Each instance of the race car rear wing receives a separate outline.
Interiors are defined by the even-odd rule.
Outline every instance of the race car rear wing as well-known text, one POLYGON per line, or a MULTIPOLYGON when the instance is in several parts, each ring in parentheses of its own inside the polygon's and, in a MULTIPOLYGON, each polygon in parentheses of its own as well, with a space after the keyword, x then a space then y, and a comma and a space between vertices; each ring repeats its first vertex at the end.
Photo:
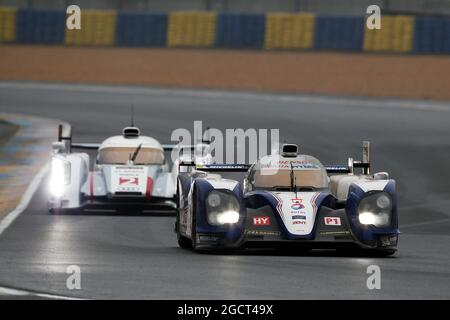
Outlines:
POLYGON ((246 172, 252 166, 248 164, 210 164, 206 165, 196 164, 196 163, 192 161, 193 162, 181 162, 178 167, 195 167, 195 169, 199 171, 212 172, 246 172))
POLYGON ((222 172, 226 171, 233 172, 246 172, 252 166, 248 164, 210 164, 208 165, 198 165, 197 164, 196 169, 200 171, 215 172, 222 172))
MULTIPOLYGON (((325 166, 327 173, 332 174, 353 174, 355 168, 362 169, 363 174, 370 174, 370 141, 363 141, 363 157, 362 161, 357 161, 352 158, 348 158, 348 165, 333 165, 325 166)), ((178 167, 195 167, 195 169, 200 171, 217 172, 222 172, 226 171, 235 172, 243 172, 247 171, 252 166, 248 164, 221 164, 197 165, 193 162, 181 162, 178 167)))
POLYGON ((100 143, 72 143, 72 130, 70 125, 66 124, 60 124, 58 127, 58 142, 53 145, 54 150, 57 152, 63 152, 70 153, 72 149, 95 150, 96 150, 100 147, 100 143))
POLYGON ((178 147, 178 145, 164 144, 161 145, 164 151, 171 151, 178 147))
MULTIPOLYGON (((72 143, 72 130, 70 124, 60 124, 58 127, 58 142, 54 144, 53 149, 57 152, 61 152, 70 153, 72 149, 89 150, 98 150, 100 147, 100 143, 72 143)), ((164 151, 171 151, 179 146, 177 145, 163 144, 162 147, 164 151)), ((129 127, 125 129, 130 129, 129 127)))
POLYGON ((363 174, 370 174, 370 141, 363 141, 362 152, 363 150, 362 161, 357 161, 352 158, 348 158, 348 165, 337 165, 325 166, 327 173, 338 174, 353 174, 356 167, 362 169, 363 174))
POLYGON ((100 146, 100 144, 92 143, 72 143, 71 146, 72 149, 92 150, 98 150, 100 146))

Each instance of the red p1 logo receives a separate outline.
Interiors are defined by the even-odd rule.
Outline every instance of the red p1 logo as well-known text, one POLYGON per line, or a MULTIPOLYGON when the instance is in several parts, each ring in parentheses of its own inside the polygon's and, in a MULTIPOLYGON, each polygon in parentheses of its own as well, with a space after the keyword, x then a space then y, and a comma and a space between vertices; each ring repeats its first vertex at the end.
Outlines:
POLYGON ((258 226, 266 226, 270 225, 270 218, 268 217, 253 217, 253 225, 258 226))
POLYGON ((340 217, 325 217, 324 219, 325 225, 328 225, 341 226, 341 222, 340 217))

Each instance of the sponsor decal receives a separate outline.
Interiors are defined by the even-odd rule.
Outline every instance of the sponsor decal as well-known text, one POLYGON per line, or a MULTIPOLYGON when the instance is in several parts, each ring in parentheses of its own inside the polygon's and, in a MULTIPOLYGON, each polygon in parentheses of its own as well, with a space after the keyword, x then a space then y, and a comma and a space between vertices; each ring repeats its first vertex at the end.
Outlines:
POLYGON ((269 226, 270 224, 270 218, 267 216, 263 216, 259 217, 253 217, 253 225, 258 226, 269 226))
POLYGON ((302 221, 296 220, 292 222, 292 224, 297 225, 305 225, 306 223, 306 221, 302 221))
POLYGON ((139 178, 137 177, 130 178, 126 178, 120 177, 119 180, 119 185, 122 186, 131 186, 133 185, 138 186, 139 184, 139 178))
POLYGON ((291 217, 293 218, 291 219, 296 220, 306 220, 306 216, 302 215, 295 215, 291 217))
POLYGON ((348 231, 327 231, 323 232, 320 232, 320 235, 325 236, 346 236, 350 235, 350 232, 348 231))
POLYGON ((299 198, 294 198, 290 200, 292 201, 291 208, 292 210, 297 211, 305 208, 305 207, 302 203, 303 200, 299 198))
POLYGON ((332 226, 341 226, 341 221, 340 217, 325 217, 324 219, 325 225, 332 226))
POLYGON ((292 163, 292 167, 296 170, 318 170, 321 168, 317 165, 303 160, 277 160, 279 161, 274 160, 276 161, 271 161, 267 163, 261 163, 261 165, 260 165, 262 169, 271 169, 286 170, 290 170, 291 168, 292 163))
POLYGON ((270 236, 279 236, 280 234, 280 232, 279 231, 275 231, 259 230, 247 230, 246 233, 248 235, 253 235, 270 236))

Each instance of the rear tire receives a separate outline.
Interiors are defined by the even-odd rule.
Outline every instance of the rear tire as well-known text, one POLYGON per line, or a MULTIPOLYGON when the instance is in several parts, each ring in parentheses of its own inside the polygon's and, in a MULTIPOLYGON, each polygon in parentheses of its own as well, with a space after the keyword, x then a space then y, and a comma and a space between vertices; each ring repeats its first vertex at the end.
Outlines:
POLYGON ((181 235, 178 235, 178 245, 183 249, 190 249, 192 248, 192 244, 191 240, 181 235))

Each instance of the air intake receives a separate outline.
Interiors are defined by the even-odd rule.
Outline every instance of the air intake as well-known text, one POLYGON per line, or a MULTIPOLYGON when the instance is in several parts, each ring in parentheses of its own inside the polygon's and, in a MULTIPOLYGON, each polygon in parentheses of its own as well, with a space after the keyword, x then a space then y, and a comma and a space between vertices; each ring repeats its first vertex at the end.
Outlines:
POLYGON ((123 129, 123 134, 124 138, 130 138, 128 139, 135 138, 136 138, 140 136, 140 129, 136 127, 127 127, 123 129))
POLYGON ((284 144, 282 147, 282 156, 285 157, 296 157, 298 154, 298 146, 295 144, 284 144))

